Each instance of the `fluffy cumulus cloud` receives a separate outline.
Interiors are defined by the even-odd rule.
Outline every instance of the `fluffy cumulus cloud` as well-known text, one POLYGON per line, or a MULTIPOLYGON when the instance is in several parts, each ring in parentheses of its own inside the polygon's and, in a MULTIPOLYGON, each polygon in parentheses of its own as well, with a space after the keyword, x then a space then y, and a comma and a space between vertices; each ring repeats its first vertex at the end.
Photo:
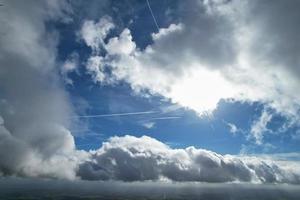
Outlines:
POLYGON ((114 28, 114 24, 111 22, 112 20, 110 17, 106 16, 99 20, 99 22, 89 21, 91 20, 85 21, 79 34, 83 37, 82 38, 88 46, 92 48, 95 51, 99 51, 103 44, 104 44, 104 40, 107 35, 112 28, 114 28))
POLYGON ((299 167, 297 162, 277 162, 271 159, 261 159, 254 157, 249 157, 226 155, 223 156, 211 151, 190 147, 183 149, 173 149, 166 145, 152 138, 145 136, 139 138, 129 135, 122 137, 113 137, 103 144, 101 148, 95 151, 90 151, 89 161, 82 163, 79 168, 77 175, 83 179, 92 180, 112 180, 135 181, 156 180, 185 181, 208 182, 241 182, 264 183, 287 183, 300 184, 300 176, 299 167))
POLYGON ((33 1, 26 1, 26 3, 22 3, 18 1, 5 1, 5 8, 0 11, 1 24, 0 47, 0 143, 0 175, 38 176, 68 178, 75 178, 75 171, 77 159, 73 137, 67 129, 70 127, 69 116, 73 113, 66 93, 59 84, 57 74, 55 48, 58 34, 47 32, 45 22, 51 19, 69 21, 63 15, 68 10, 62 10, 61 7, 67 8, 62 1, 47 1, 43 2, 33 1))
MULTIPOLYGON (((189 12, 182 12, 179 24, 172 24, 168 27, 160 28, 159 32, 152 34, 153 43, 142 50, 137 47, 129 29, 125 28, 117 37, 107 38, 107 31, 113 28, 113 20, 106 17, 97 22, 103 25, 105 34, 98 34, 99 42, 93 46, 85 39, 87 45, 92 47, 93 53, 90 59, 96 56, 101 57, 101 61, 93 72, 95 77, 101 77, 100 82, 105 83, 111 83, 117 81, 127 81, 136 92, 148 92, 161 95, 176 103, 194 110, 201 114, 215 109, 220 99, 233 99, 237 101, 261 102, 268 108, 288 118, 292 125, 299 124, 299 106, 300 95, 296 92, 300 83, 299 74, 299 57, 298 53, 300 48, 298 44, 299 30, 298 22, 300 18, 298 10, 300 4, 296 1, 287 2, 277 1, 270 2, 266 1, 212 1, 191 1, 183 3, 179 12, 188 8, 189 12), (98 52, 99 46, 103 48, 101 54, 98 52)), ((83 26, 81 32, 83 39, 88 36, 83 30, 88 27, 83 26)), ((97 32, 97 26, 89 27, 91 32, 97 32)), ((262 133, 255 132, 257 136, 262 133)))

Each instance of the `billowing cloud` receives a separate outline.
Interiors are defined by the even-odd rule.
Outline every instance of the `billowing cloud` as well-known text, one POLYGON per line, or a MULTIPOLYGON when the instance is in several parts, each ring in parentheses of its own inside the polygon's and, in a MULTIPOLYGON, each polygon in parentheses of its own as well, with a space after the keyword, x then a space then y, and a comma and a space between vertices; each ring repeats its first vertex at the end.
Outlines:
POLYGON ((111 29, 115 27, 113 23, 111 23, 112 19, 110 17, 106 16, 100 19, 99 22, 94 23, 96 22, 89 20, 84 22, 81 30, 79 34, 88 46, 92 48, 95 51, 99 51, 103 44, 104 44, 104 40, 107 35, 111 29))
POLYGON ((103 144, 101 148, 95 151, 90 152, 90 160, 81 164, 77 175, 83 179, 94 180, 113 180, 134 181, 157 180, 185 181, 208 182, 240 182, 263 183, 288 183, 299 184, 300 182, 299 163, 295 162, 288 163, 283 163, 277 162, 271 159, 260 159, 256 157, 249 157, 226 155, 223 156, 211 151, 190 147, 183 149, 173 149, 166 145, 152 138, 145 136, 139 138, 129 135, 122 137, 113 137, 103 144), (292 163, 299 167, 288 167, 292 163))
POLYGON ((66 93, 61 87, 57 76, 56 53, 57 34, 46 31, 45 22, 48 20, 66 20, 64 13, 67 11, 60 8, 68 8, 63 1, 47 1, 43 2, 33 1, 26 1, 26 3, 21 3, 17 1, 5 1, 5 6, 0 12, 1 24, 0 47, 0 145, 0 175, 38 176, 68 178, 75 178, 75 172, 77 159, 75 152, 74 138, 68 130, 71 125, 69 119, 73 112, 66 93))

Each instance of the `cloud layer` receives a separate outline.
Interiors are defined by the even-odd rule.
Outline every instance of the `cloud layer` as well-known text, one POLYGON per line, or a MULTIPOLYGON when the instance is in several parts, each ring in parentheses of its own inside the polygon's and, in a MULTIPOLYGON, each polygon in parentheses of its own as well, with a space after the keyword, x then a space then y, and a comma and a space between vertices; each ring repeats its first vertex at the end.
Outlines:
POLYGON ((268 183, 285 183, 300 184, 299 162, 291 162, 281 163, 267 159, 263 160, 255 157, 249 157, 225 155, 223 156, 211 151, 190 147, 183 149, 173 149, 166 145, 152 138, 145 136, 139 138, 129 135, 122 137, 113 137, 103 144, 101 148, 95 151, 91 151, 89 161, 82 163, 79 168, 78 174, 82 179, 95 180, 113 180, 134 181, 157 180, 185 181, 208 182, 235 182, 268 183), (294 167, 288 165, 294 163, 294 167))

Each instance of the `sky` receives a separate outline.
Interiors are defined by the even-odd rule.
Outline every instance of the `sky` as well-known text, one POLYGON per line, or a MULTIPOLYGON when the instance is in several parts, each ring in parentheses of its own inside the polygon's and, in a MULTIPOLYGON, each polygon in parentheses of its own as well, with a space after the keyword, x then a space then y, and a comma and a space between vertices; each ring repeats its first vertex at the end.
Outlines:
POLYGON ((93 181, 156 181, 230 183, 237 182, 261 184, 300 184, 300 96, 298 90, 300 83, 300 48, 299 39, 300 2, 293 0, 245 0, 189 0, 185 1, 169 0, 138 0, 40 1, 30 0, 25 2, 1 0, 0 12, 0 177, 47 178, 61 180, 93 181))

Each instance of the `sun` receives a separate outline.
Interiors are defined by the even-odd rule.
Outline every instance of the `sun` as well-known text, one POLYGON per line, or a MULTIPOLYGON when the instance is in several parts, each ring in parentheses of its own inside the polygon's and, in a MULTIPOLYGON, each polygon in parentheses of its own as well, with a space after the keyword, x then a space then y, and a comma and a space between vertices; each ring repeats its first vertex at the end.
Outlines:
POLYGON ((200 115, 211 112, 216 109, 218 102, 222 99, 233 98, 237 94, 237 90, 218 72, 220 71, 213 71, 206 69, 203 67, 193 67, 194 70, 186 74, 182 79, 172 86, 169 94, 168 95, 173 101, 173 102, 194 110, 200 115))

